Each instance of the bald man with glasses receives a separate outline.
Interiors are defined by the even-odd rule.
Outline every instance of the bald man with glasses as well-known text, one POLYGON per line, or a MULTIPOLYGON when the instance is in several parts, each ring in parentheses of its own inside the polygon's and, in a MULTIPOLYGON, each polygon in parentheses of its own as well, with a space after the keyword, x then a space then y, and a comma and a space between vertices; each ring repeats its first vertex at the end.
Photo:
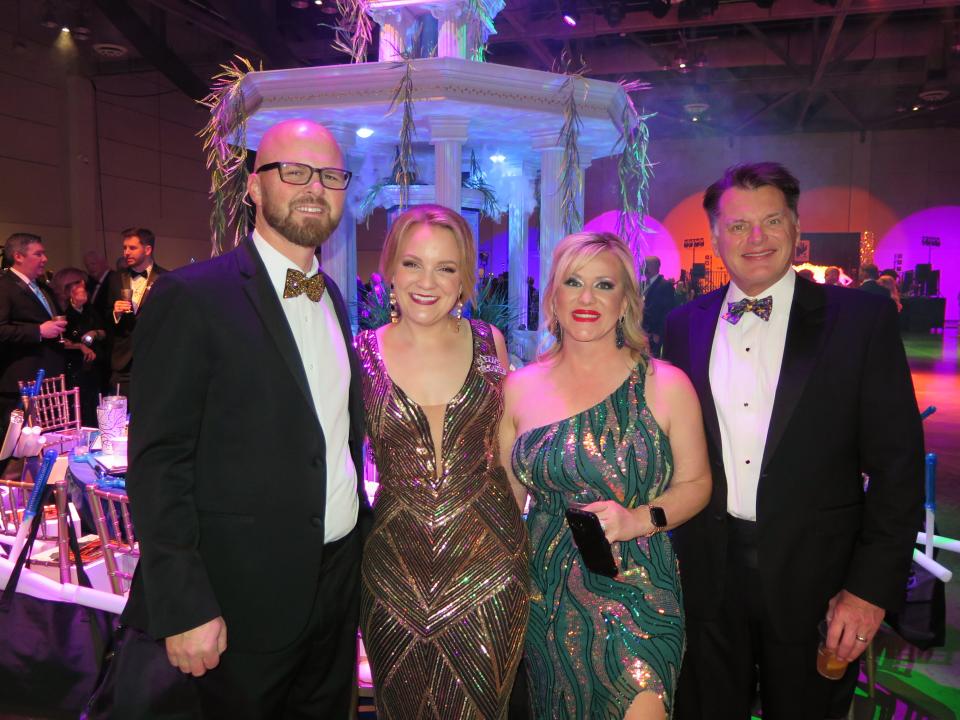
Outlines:
MULTIPOLYGON (((346 308, 339 290, 319 268, 316 251, 339 224, 350 178, 338 145, 325 127, 298 119, 277 124, 263 135, 247 190, 256 210, 255 231, 236 250, 159 277, 135 334, 131 411, 130 468, 126 482, 142 552, 123 621, 162 644, 171 665, 190 677, 205 718, 347 717, 353 694, 362 538, 373 519, 362 481, 361 451, 364 434, 360 379, 346 308)), ((122 717, 153 717, 153 708, 125 708, 122 717)))

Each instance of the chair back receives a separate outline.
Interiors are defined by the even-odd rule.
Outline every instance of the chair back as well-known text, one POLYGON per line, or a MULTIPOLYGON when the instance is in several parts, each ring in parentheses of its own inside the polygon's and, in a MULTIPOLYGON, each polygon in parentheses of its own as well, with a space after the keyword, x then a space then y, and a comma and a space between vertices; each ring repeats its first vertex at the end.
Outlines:
POLYGON ((112 590, 115 594, 122 595, 128 591, 133 572, 125 572, 118 561, 118 556, 129 556, 135 560, 139 558, 139 551, 129 510, 129 497, 125 494, 88 484, 85 489, 103 552, 104 559, 112 590))
MULTIPOLYGON (((79 388, 66 389, 65 376, 62 374, 51 378, 44 379, 41 385, 40 392, 32 399, 30 413, 43 432, 71 430, 79 430, 81 426, 81 418, 79 388)), ((29 383, 25 381, 18 381, 21 395, 29 383)))
MULTIPOLYGON (((6 544, 13 539, 20 527, 29 497, 33 489, 34 485, 32 481, 8 479, 4 478, 0 480, 0 543, 6 544)), ((56 509, 55 503, 41 505, 40 511, 44 520, 41 524, 38 533, 38 538, 45 541, 57 539, 54 533, 48 526, 46 521, 54 516, 56 509)))

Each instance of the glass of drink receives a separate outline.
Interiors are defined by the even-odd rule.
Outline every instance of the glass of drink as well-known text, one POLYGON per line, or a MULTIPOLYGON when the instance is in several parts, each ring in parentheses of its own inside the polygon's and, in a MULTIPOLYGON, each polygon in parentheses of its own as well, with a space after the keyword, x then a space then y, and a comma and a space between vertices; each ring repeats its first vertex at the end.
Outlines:
MULTIPOLYGON (((120 288, 120 299, 123 301, 132 303, 133 296, 133 292, 132 288, 120 288)), ((129 309, 127 312, 132 312, 132 306, 130 311, 129 309)))
POLYGON ((835 680, 841 679, 845 674, 848 664, 846 661, 841 660, 836 656, 835 652, 828 649, 826 643, 828 624, 826 620, 822 620, 818 626, 820 640, 817 657, 817 670, 820 675, 828 679, 835 680))
MULTIPOLYGON (((51 318, 55 321, 60 322, 66 322, 67 319, 65 315, 55 315, 51 318)), ((59 335, 58 342, 62 344, 66 343, 62 330, 59 335)))

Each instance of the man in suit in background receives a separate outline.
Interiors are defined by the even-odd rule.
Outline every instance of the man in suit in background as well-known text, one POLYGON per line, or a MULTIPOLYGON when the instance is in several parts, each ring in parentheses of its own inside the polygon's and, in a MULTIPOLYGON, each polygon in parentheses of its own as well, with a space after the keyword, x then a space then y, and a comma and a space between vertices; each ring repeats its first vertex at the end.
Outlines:
MULTIPOLYGON (((714 480, 711 502, 703 512, 673 532, 684 589, 688 647, 678 683, 676 717, 749 720, 758 680, 764 718, 818 720, 832 714, 842 687, 850 688, 840 705, 849 706, 854 683, 843 686, 817 674, 818 622, 828 621, 827 645, 843 660, 855 661, 871 642, 888 609, 897 607, 903 598, 913 545, 922 518, 923 448, 920 419, 893 303, 863 293, 812 283, 798 277, 790 265, 799 234, 798 213, 799 183, 785 168, 772 162, 732 167, 704 193, 704 206, 710 221, 714 249, 730 273, 731 283, 676 310, 667 319, 664 356, 689 374, 701 400, 714 480), (871 476, 865 492, 862 472, 871 476)), ((858 662, 850 662, 847 680, 855 680, 858 662)))
POLYGON ((0 274, 0 441, 4 436, 10 414, 18 405, 20 400, 18 381, 33 380, 42 367, 49 378, 64 372, 63 348, 58 339, 66 327, 66 319, 54 320, 62 314, 52 289, 43 281, 47 258, 42 240, 39 236, 27 233, 13 233, 6 241, 4 254, 11 264, 10 268, 0 274))
POLYGON ((653 256, 647 256, 644 260, 644 276, 646 280, 644 291, 643 319, 642 326, 648 337, 651 349, 651 354, 655 357, 659 357, 661 348, 664 323, 669 312, 673 309, 675 297, 673 285, 665 279, 660 272, 661 262, 659 257, 653 256))
POLYGON ((876 264, 864 264, 860 269, 860 278, 861 282, 859 286, 860 290, 876 295, 887 298, 891 298, 891 294, 889 290, 881 285, 878 281, 879 277, 879 272, 876 264))
POLYGON ((139 314, 156 279, 167 271, 154 262, 156 240, 153 232, 145 228, 129 228, 121 232, 122 239, 123 259, 126 267, 108 275, 108 318, 112 315, 112 323, 107 323, 110 328, 111 363, 110 388, 119 388, 120 394, 129 395, 129 388, 133 355, 133 336, 139 314))
POLYGON ((195 678, 205 718, 348 717, 353 696, 362 537, 372 518, 361 477, 364 430, 360 367, 353 346, 347 311, 339 290, 319 269, 316 252, 340 222, 350 175, 336 141, 326 129, 312 121, 292 120, 275 125, 262 137, 247 192, 256 208, 256 230, 239 247, 217 258, 169 273, 158 280, 135 335, 131 407, 130 462, 127 485, 142 552, 123 621, 163 641, 170 663, 195 678))
POLYGON ((93 249, 85 253, 83 258, 84 266, 89 277, 86 285, 88 301, 104 319, 108 319, 113 311, 109 304, 109 278, 111 271, 103 254, 93 249))

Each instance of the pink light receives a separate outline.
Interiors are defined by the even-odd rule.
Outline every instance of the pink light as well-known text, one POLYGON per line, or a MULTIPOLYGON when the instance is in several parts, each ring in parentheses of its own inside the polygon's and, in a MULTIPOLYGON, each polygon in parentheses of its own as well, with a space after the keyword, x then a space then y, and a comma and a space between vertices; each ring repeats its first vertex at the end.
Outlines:
POLYGON ((564 13, 562 17, 564 23, 571 27, 577 27, 577 19, 573 15, 564 13))

